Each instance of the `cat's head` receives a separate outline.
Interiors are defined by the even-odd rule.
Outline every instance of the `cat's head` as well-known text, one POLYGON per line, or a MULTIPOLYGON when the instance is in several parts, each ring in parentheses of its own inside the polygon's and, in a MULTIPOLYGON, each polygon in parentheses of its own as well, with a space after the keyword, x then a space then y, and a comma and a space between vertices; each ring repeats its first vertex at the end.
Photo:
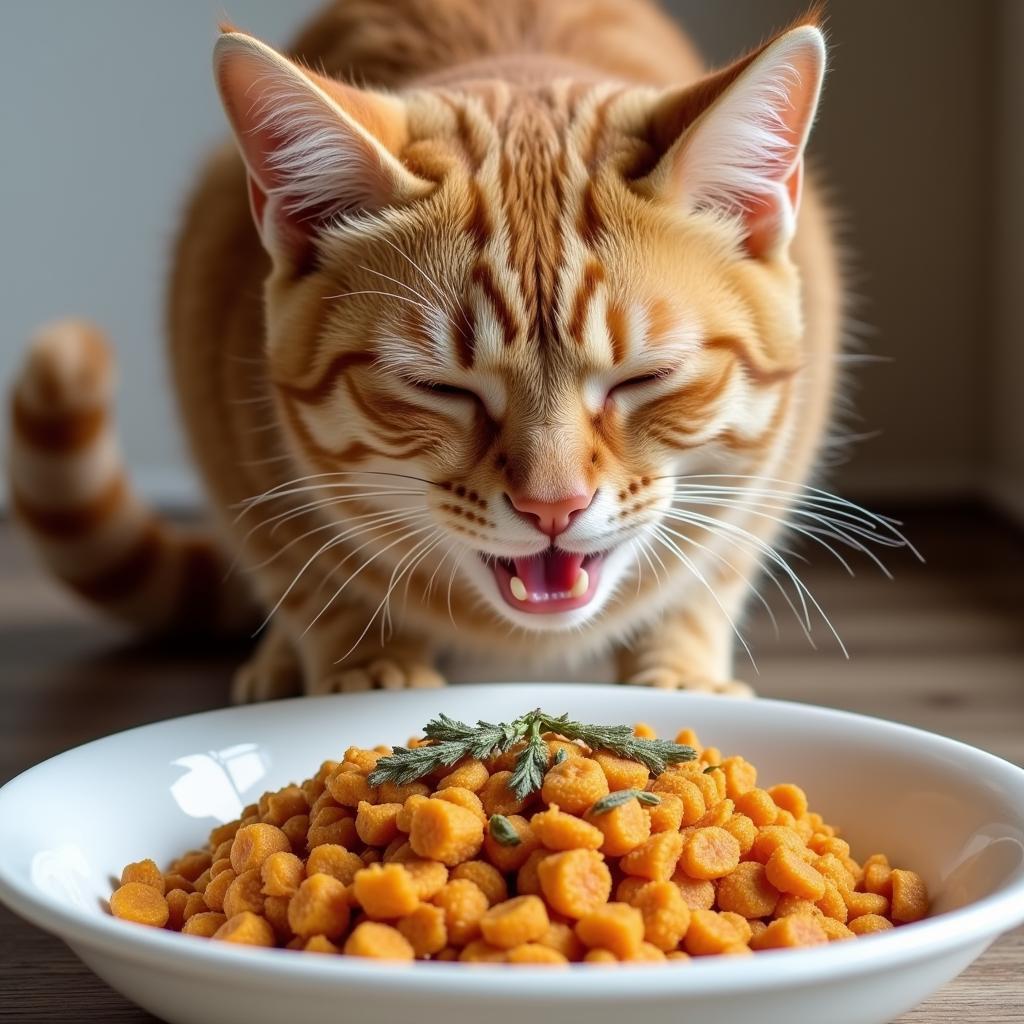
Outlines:
POLYGON ((396 539, 387 564, 423 553, 427 569, 454 546, 451 562, 500 618, 534 630, 566 629, 588 622, 647 567, 646 588, 688 555, 670 517, 678 474, 765 472, 783 449, 793 413, 789 390, 802 358, 799 281, 788 252, 801 192, 804 148, 818 101, 825 56, 821 32, 807 24, 692 87, 660 90, 585 79, 506 83, 484 79, 386 94, 341 84, 300 67, 245 34, 225 33, 216 45, 215 75, 247 169, 251 211, 273 265, 266 291, 269 372, 283 431, 303 472, 327 474, 319 514, 358 524, 351 536, 381 549, 396 539))

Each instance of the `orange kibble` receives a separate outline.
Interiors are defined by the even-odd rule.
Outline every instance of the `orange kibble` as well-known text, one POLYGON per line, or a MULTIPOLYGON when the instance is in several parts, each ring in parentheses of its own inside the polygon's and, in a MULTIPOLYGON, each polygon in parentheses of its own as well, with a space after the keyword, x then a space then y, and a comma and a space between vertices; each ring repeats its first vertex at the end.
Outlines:
POLYGON ((415 957, 414 949, 405 936, 396 928, 376 922, 364 921, 355 927, 345 943, 343 951, 346 955, 397 961, 412 961, 415 957))
POLYGON ((609 949, 618 959, 626 959, 635 953, 644 939, 645 930, 644 917, 639 909, 624 903, 605 903, 581 916, 575 927, 576 934, 583 944, 589 948, 609 949))
POLYGON ((336 945, 324 936, 320 935, 316 935, 307 939, 301 949, 306 952, 338 955, 342 953, 342 949, 336 945))
POLYGON ((122 886, 130 882, 135 882, 148 885, 162 895, 166 892, 166 884, 163 874, 152 859, 147 859, 126 865, 122 872, 120 881, 122 886))
POLYGON ((846 924, 830 916, 824 916, 818 922, 830 942, 854 938, 855 934, 846 924))
POLYGON ((646 723, 642 722, 638 722, 634 724, 633 733, 636 737, 644 739, 657 739, 657 734, 653 727, 646 723))
POLYGON ((282 851, 291 852, 291 842, 281 829, 266 823, 255 823, 240 828, 233 840, 230 857, 232 869, 238 874, 261 867, 263 861, 273 853, 282 851))
POLYGON ((165 925, 172 930, 179 931, 184 923, 184 912, 190 894, 183 889, 175 888, 165 893, 165 898, 168 908, 168 919, 165 925))
POLYGON ((672 793, 661 792, 657 795, 661 798, 658 804, 645 807, 650 826, 651 832, 656 833, 667 831, 677 831, 682 827, 684 814, 683 802, 680 797, 672 793))
POLYGON ((727 757, 720 764, 720 769, 724 774, 726 786, 726 796, 734 800, 755 788, 757 779, 757 769, 742 757, 727 757))
POLYGON ((414 858, 400 862, 412 879, 418 898, 423 901, 429 900, 441 890, 447 882, 449 877, 449 872, 445 865, 435 861, 414 858))
POLYGON ((545 774, 541 795, 545 803, 557 805, 568 814, 582 814, 598 800, 609 793, 609 784, 598 762, 586 757, 568 758, 560 764, 555 765, 545 774))
POLYGON ((578 961, 582 955, 583 947, 571 926, 563 922, 551 922, 546 932, 536 941, 560 952, 568 961, 578 961))
POLYGON ((676 869, 684 843, 682 835, 674 832, 664 832, 655 835, 623 857, 618 865, 624 873, 652 880, 666 880, 671 878, 676 869))
POLYGON ((508 899, 508 887, 504 876, 492 865, 482 860, 475 860, 461 863, 452 870, 451 875, 452 879, 468 879, 484 892, 491 907, 508 899))
POLYGON ((237 819, 219 826, 214 827, 209 834, 209 844, 211 848, 215 848, 226 841, 231 842, 241 825, 241 820, 237 819))
POLYGON ((929 902, 927 888, 922 878, 916 872, 893 868, 890 879, 892 896, 891 901, 891 916, 894 922, 905 923, 919 920, 927 915, 929 908, 929 902))
POLYGON ((608 900, 611 890, 611 874, 601 854, 590 850, 572 850, 551 854, 538 862, 537 871, 541 890, 549 906, 559 913, 572 918, 579 918, 608 900))
POLYGON ((835 854, 827 853, 810 862, 826 879, 830 881, 841 891, 851 890, 854 886, 854 877, 842 861, 835 854))
POLYGON ((670 881, 652 881, 643 885, 630 902, 641 912, 644 922, 644 940, 661 950, 668 951, 676 948, 688 929, 690 918, 690 910, 676 885, 670 881))
POLYGON ((210 939, 226 921, 226 916, 218 912, 208 911, 195 914, 187 919, 182 928, 182 934, 190 935, 210 939))
POLYGON ((243 872, 235 877, 225 893, 222 909, 228 920, 244 912, 262 915, 264 898, 262 887, 261 869, 254 869, 243 872))
POLYGON ((435 798, 443 800, 447 800, 472 812, 484 823, 488 820, 480 798, 477 794, 466 788, 453 786, 435 793, 435 798))
POLYGON ((230 867, 222 871, 207 884, 203 891, 203 897, 210 910, 223 911, 223 904, 226 892, 237 875, 230 867))
POLYGON ((701 909, 709 909, 714 905, 716 897, 715 884, 709 880, 699 879, 692 879, 681 870, 677 869, 670 880, 679 889, 680 893, 690 910, 701 909))
POLYGON ((304 880, 288 905, 288 925, 295 934, 305 938, 320 934, 332 939, 340 937, 348 929, 350 909, 346 888, 339 880, 327 874, 317 873, 304 880))
POLYGON ((649 880, 638 876, 625 876, 618 883, 615 888, 615 899, 620 902, 632 903, 635 897, 644 886, 649 884, 649 880))
POLYGON ((310 802, 305 792, 299 786, 291 785, 283 788, 275 793, 269 795, 266 802, 266 809, 261 816, 264 822, 280 827, 293 816, 309 813, 310 802))
POLYGON ((319 873, 330 875, 346 885, 350 885, 353 881, 356 873, 364 868, 365 864, 359 856, 336 844, 322 844, 311 850, 305 866, 305 872, 309 876, 319 873))
POLYGON ((542 845, 549 850, 559 851, 580 848, 595 850, 601 848, 606 836, 600 829, 579 818, 561 811, 557 804, 552 804, 547 810, 534 814, 530 820, 531 827, 542 845))
POLYGON ((196 914, 209 911, 209 907, 202 893, 193 892, 188 895, 183 913, 183 921, 187 921, 191 917, 196 914))
POLYGON ((875 914, 865 914, 849 920, 846 927, 855 935, 863 935, 888 930, 894 927, 893 923, 883 916, 875 914))
POLYGON ((686 952, 693 956, 701 956, 722 953, 746 941, 733 920, 711 910, 693 910, 683 943, 686 952))
POLYGON ((112 893, 109 902, 112 914, 119 919, 160 928, 167 924, 170 914, 169 906, 162 892, 155 887, 146 883, 137 881, 129 881, 121 886, 112 893))
POLYGON ((650 777, 650 773, 646 766, 638 762, 619 757, 607 751, 597 749, 592 756, 593 761, 598 764, 604 774, 610 791, 614 791, 630 789, 642 790, 646 789, 650 777))
POLYGON ((848 909, 842 892, 831 879, 826 878, 825 883, 826 888, 824 896, 815 903, 818 909, 826 916, 845 924, 848 918, 848 909))
POLYGON ((629 853, 647 841, 651 834, 651 819, 646 809, 635 798, 604 812, 588 811, 587 820, 599 833, 601 838, 599 847, 606 856, 619 856, 629 853))
MULTIPOLYGON (((474 939, 469 942, 456 957, 451 957, 462 962, 491 963, 501 963, 506 962, 506 950, 493 946, 482 939, 474 939)), ((435 959, 441 959, 440 955, 435 959)))
POLYGON ((825 894, 825 879, 815 868, 804 860, 793 850, 781 845, 772 854, 765 865, 768 881, 781 892, 791 894, 799 898, 814 901, 820 900, 825 894))
POLYGON ((719 908, 724 911, 734 912, 747 919, 769 917, 774 913, 779 899, 779 893, 768 879, 765 866, 755 861, 741 862, 731 873, 719 879, 717 886, 717 899, 719 908))
POLYGON ((373 864, 356 873, 353 883, 353 893, 356 900, 370 918, 377 919, 397 918, 412 913, 420 901, 418 887, 404 865, 392 863, 387 865, 373 864))
POLYGON ((476 856, 484 842, 484 825, 478 817, 466 809, 445 800, 430 798, 416 808, 412 816, 409 840, 414 851, 421 857, 440 861, 450 867, 476 856))
POLYGON ((355 823, 357 835, 366 844, 380 847, 386 846, 400 834, 395 820, 402 809, 402 805, 398 803, 384 803, 371 804, 363 800, 358 805, 355 823))
POLYGON ((800 787, 793 784, 785 783, 770 787, 768 792, 774 802, 779 809, 792 815, 797 820, 807 813, 808 805, 806 794, 800 787))
POLYGON ((780 895, 774 914, 775 918, 797 914, 813 916, 819 918, 824 916, 816 903, 785 892, 780 895))
POLYGON ((889 912, 890 907, 889 900, 879 894, 860 892, 846 891, 842 894, 848 910, 848 923, 854 919, 865 915, 884 916, 889 912))
POLYGON ((305 866, 300 858, 289 852, 280 851, 273 854, 264 861, 260 870, 263 894, 274 896, 291 896, 298 888, 305 876, 305 866))
POLYGON ((402 809, 396 818, 396 824, 399 830, 404 833, 408 833, 411 827, 411 821, 416 809, 421 806, 430 798, 429 795, 415 794, 404 800, 402 809))
POLYGON ((765 789, 753 788, 734 798, 736 812, 746 816, 758 827, 770 826, 775 823, 778 813, 778 808, 769 793, 765 789))
MULTIPOLYGON (((195 881, 212 863, 215 858, 210 852, 203 850, 193 850, 174 860, 170 867, 170 872, 179 874, 191 882, 195 881)), ((230 847, 230 840, 228 840, 228 850, 230 847)))
POLYGON ((477 794, 488 780, 489 774, 487 769, 483 762, 477 759, 464 759, 456 764, 450 772, 441 779, 437 786, 437 790, 444 790, 451 787, 461 787, 477 794))
POLYGON ((300 814, 289 818, 281 827, 282 832, 287 836, 291 844, 293 852, 300 852, 306 848, 310 820, 308 815, 300 814))
POLYGON ((561 965, 568 962, 567 958, 560 952, 550 947, 540 943, 525 943, 508 950, 504 961, 511 964, 552 965, 561 965))
POLYGON ((684 845, 678 864, 684 872, 692 878, 705 879, 713 879, 722 877, 735 869, 740 862, 740 844, 733 835, 721 827, 712 826, 700 828, 690 834, 684 845))
POLYGON ((294 934, 288 922, 288 908, 290 897, 267 896, 264 900, 264 906, 263 915, 271 925, 279 942, 287 942, 293 938, 294 934))
POLYGON ((352 765, 355 769, 368 773, 375 768, 379 759, 384 755, 384 751, 391 752, 391 748, 384 748, 384 750, 373 750, 352 745, 345 751, 342 765, 352 765))
POLYGON ((542 899, 535 895, 524 895, 505 901, 489 908, 480 919, 479 925, 484 939, 493 946, 505 949, 511 949, 524 943, 539 941, 547 933, 550 923, 546 907, 542 899))
POLYGON ((793 829, 778 825, 759 827, 758 833, 749 852, 750 858, 766 864, 776 849, 781 846, 794 850, 807 849, 800 837, 793 829))
POLYGON ((528 821, 520 815, 511 815, 506 818, 516 832, 520 840, 518 844, 505 846, 500 843, 487 831, 484 841, 484 855, 502 873, 511 873, 520 870, 530 856, 539 846, 539 841, 528 821))
POLYGON ((543 848, 537 848, 527 858, 516 874, 515 889, 519 895, 536 895, 542 893, 539 873, 539 865, 548 858, 555 854, 543 848))
POLYGON ((447 944, 447 930, 445 922, 445 912, 443 908, 422 902, 416 909, 398 921, 396 927, 412 947, 417 959, 439 953, 447 944))
POLYGON ((886 864, 876 863, 866 864, 864 868, 863 885, 865 891, 884 896, 891 899, 893 887, 892 880, 892 869, 886 864))
MULTIPOLYGON (((214 861, 204 874, 208 874, 210 879, 215 878, 226 870, 231 870, 231 863, 229 858, 221 858, 214 861)), ((198 883, 202 876, 195 881, 198 883)), ((207 885, 210 883, 207 880, 207 885)))
POLYGON ((404 805, 410 796, 429 796, 430 788, 425 782, 412 782, 401 784, 390 782, 386 782, 377 787, 377 798, 380 803, 398 803, 404 805))
POLYGON ((327 807, 318 812, 311 820, 306 839, 307 848, 311 850, 319 846, 328 844, 339 845, 349 848, 356 846, 360 842, 356 831, 354 815, 350 809, 327 807))
POLYGON ((615 963, 619 962, 618 958, 610 951, 605 949, 595 948, 587 951, 583 958, 583 962, 596 964, 615 963))
POLYGON ((243 911, 228 917, 212 936, 213 939, 244 945, 271 947, 275 946, 275 936, 273 928, 264 917, 249 911, 243 911))
POLYGON ((680 799, 682 806, 682 825, 690 825, 697 821, 706 813, 707 807, 703 794, 697 784, 691 779, 679 772, 667 771, 657 778, 651 788, 654 793, 671 793, 680 799))
POLYGON ((487 897, 475 884, 467 879, 451 880, 433 897, 432 902, 444 910, 448 941, 457 946, 463 945, 479 935, 481 919, 488 909, 487 897))
POLYGON ((705 814, 688 828, 690 830, 711 827, 722 827, 732 818, 735 804, 731 799, 726 798, 709 806, 705 814))
POLYGON ((733 814, 721 827, 731 834, 738 841, 741 857, 749 853, 757 836, 757 827, 750 818, 742 814, 733 814))
POLYGON ((347 770, 343 766, 328 778, 326 785, 326 790, 330 797, 340 805, 345 807, 354 808, 362 802, 374 802, 378 797, 377 790, 368 783, 366 774, 358 770, 347 770))
POLYGON ((477 794, 481 801, 487 818, 496 813, 505 816, 522 813, 530 799, 524 799, 516 796, 509 787, 509 783, 512 776, 512 771, 497 771, 488 778, 477 794))
POLYGON ((766 929, 751 939, 751 948, 758 950, 794 947, 803 947, 827 943, 828 939, 826 932, 819 920, 809 915, 789 915, 771 922, 766 929))
POLYGON ((190 894, 194 889, 193 883, 181 875, 175 872, 166 872, 163 874, 164 890, 165 894, 173 890, 178 889, 190 894))

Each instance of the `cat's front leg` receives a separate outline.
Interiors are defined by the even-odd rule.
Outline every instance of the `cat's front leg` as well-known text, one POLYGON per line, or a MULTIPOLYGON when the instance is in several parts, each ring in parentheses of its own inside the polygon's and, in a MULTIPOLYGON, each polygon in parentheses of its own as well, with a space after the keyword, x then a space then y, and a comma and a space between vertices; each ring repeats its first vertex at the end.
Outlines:
POLYGON ((377 689, 394 690, 441 687, 446 681, 435 668, 435 653, 428 641, 414 632, 398 631, 382 643, 378 630, 371 629, 360 639, 366 623, 366 610, 350 606, 321 619, 296 640, 302 662, 305 693, 314 695, 341 692, 356 692, 377 689))
POLYGON ((628 646, 619 650, 617 657, 618 678, 623 683, 664 689, 696 691, 738 697, 753 697, 755 691, 747 684, 732 678, 732 628, 721 610, 699 604, 695 607, 670 611, 661 619, 636 636, 628 646))
POLYGON ((232 680, 231 701, 236 704, 255 702, 296 695, 302 693, 302 667, 294 644, 284 623, 275 617, 258 639, 257 646, 249 660, 239 667, 232 680))

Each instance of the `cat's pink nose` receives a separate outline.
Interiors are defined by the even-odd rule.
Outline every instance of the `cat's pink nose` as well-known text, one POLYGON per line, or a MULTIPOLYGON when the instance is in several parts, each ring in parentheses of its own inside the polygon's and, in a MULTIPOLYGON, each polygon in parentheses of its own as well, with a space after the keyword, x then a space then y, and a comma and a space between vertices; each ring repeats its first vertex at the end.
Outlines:
POLYGON ((523 495, 508 495, 510 504, 525 517, 534 521, 534 525, 542 532, 552 537, 557 536, 568 528, 575 514, 589 507, 596 491, 592 490, 588 493, 574 495, 553 501, 547 501, 536 499, 523 495))

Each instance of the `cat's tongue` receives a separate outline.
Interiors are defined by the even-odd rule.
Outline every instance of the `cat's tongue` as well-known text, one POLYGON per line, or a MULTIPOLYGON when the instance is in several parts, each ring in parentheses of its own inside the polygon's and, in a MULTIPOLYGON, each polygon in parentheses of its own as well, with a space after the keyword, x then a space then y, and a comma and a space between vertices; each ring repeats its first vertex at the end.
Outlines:
POLYGON ((553 548, 541 556, 514 559, 516 578, 521 581, 527 594, 534 599, 550 599, 556 596, 561 597, 580 596, 572 592, 579 586, 581 595, 587 588, 586 572, 581 569, 585 555, 563 552, 553 548))
POLYGON ((569 611, 582 607, 590 602, 597 590, 602 559, 601 555, 584 555, 569 553, 552 548, 542 555, 505 561, 497 560, 492 565, 499 590, 507 603, 517 610, 534 614, 547 614, 569 611))

